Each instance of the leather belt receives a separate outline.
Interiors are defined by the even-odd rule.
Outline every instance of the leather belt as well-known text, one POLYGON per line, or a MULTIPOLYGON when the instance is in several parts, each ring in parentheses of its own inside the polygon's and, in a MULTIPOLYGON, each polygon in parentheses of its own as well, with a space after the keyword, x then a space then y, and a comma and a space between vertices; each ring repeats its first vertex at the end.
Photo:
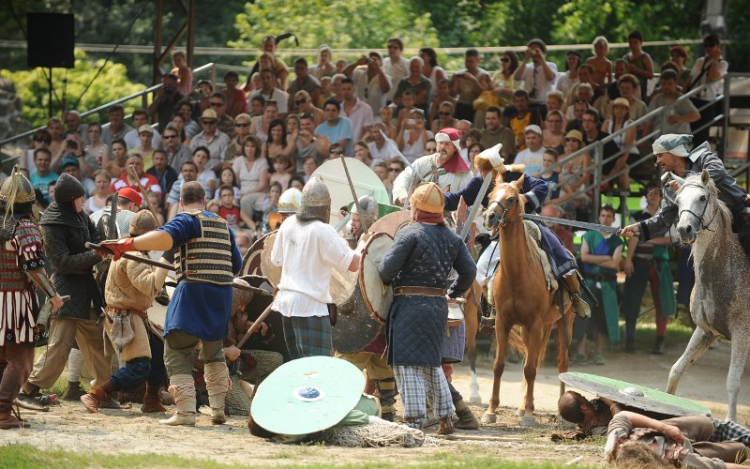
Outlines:
POLYGON ((583 273, 584 278, 589 279, 596 281, 616 281, 617 279, 616 273, 615 275, 611 275, 595 274, 583 273))
POLYGON ((112 313, 129 314, 136 315, 141 317, 147 320, 148 316, 147 311, 142 310, 138 310, 123 308, 119 308, 108 306, 107 311, 112 313))
POLYGON ((447 294, 447 290, 439 288, 432 287, 418 286, 402 286, 394 288, 394 296, 398 296, 413 295, 418 296, 439 297, 443 297, 447 294))

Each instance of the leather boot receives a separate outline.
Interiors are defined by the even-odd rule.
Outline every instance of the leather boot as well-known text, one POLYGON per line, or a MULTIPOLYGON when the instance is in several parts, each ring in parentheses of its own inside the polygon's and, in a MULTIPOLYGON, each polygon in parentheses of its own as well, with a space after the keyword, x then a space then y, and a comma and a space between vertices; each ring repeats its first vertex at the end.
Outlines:
POLYGON ((216 396, 209 396, 209 404, 211 408, 212 416, 211 414, 212 423, 215 425, 221 425, 226 423, 225 408, 225 395, 220 395, 216 396))
POLYGON ((663 337, 657 337, 653 348, 651 352, 653 354, 659 355, 663 355, 665 352, 665 338, 663 337))
POLYGON ((473 413, 471 409, 465 404, 464 400, 460 400, 453 405, 455 405, 456 413, 459 419, 454 425, 457 429, 475 430, 479 430, 479 421, 473 413))
POLYGON ((160 393, 160 387, 158 384, 146 382, 146 389, 143 398, 143 404, 140 410, 143 413, 163 413, 168 410, 161 404, 160 393))
POLYGON ((445 417, 437 419, 439 423, 439 427, 435 434, 442 435, 446 435, 454 433, 455 429, 451 417, 445 417))
POLYGON ((91 413, 98 413, 102 403, 106 402, 108 398, 107 394, 115 391, 114 385, 109 381, 107 381, 100 386, 96 386, 87 393, 80 397, 80 400, 91 413))
POLYGON ((591 317, 591 309, 587 302, 582 299, 580 292, 580 286, 577 274, 575 273, 562 278, 560 280, 569 293, 572 303, 573 311, 580 317, 585 319, 591 317))
POLYGON ((195 387, 192 375, 188 374, 177 374, 170 377, 170 384, 169 391, 173 398, 178 411, 168 419, 159 420, 160 424, 172 426, 195 426, 195 417, 197 401, 196 400, 195 387))
POLYGON ((195 426, 195 417, 196 399, 186 399, 177 405, 177 412, 168 419, 159 420, 160 425, 161 424, 172 426, 195 426))
POLYGON ((30 425, 15 415, 14 414, 11 405, 4 404, 0 404, 0 429, 6 430, 6 429, 29 428, 30 425))
POLYGON ((61 399, 68 401, 76 401, 80 399, 87 392, 82 389, 79 382, 70 382, 69 380, 67 388, 63 395, 62 394, 61 399))

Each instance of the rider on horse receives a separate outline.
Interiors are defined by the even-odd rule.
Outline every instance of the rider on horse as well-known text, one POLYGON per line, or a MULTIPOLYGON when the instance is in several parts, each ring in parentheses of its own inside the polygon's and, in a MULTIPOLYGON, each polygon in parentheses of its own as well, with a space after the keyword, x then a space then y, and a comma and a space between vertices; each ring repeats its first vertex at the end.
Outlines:
MULTIPOLYGON (((750 256, 750 221, 748 211, 748 194, 727 171, 724 165, 715 152, 711 151, 707 141, 688 152, 687 147, 693 139, 693 135, 677 134, 667 134, 658 138, 653 145, 653 151, 656 156, 657 164, 665 171, 669 171, 682 178, 692 174, 700 174, 703 169, 707 170, 718 191, 719 198, 731 210, 733 221, 732 230, 738 234, 739 241, 744 251, 750 256)), ((678 186, 676 181, 666 184, 663 205, 652 218, 624 227, 621 234, 627 237, 637 235, 644 241, 664 235, 677 220, 678 216, 677 205, 673 202, 678 186)))
MULTIPOLYGON (((581 298, 579 279, 576 270, 576 262, 574 257, 562 244, 558 237, 543 223, 537 223, 540 229, 542 237, 542 247, 547 254, 551 264, 553 272, 558 281, 562 283, 570 294, 575 313, 582 317, 589 317, 591 313, 589 305, 581 298)), ((504 182, 511 182, 520 178, 522 173, 513 171, 513 167, 504 163, 504 159, 500 155, 501 144, 484 151, 475 157, 474 163, 480 174, 474 177, 462 191, 445 194, 445 210, 455 210, 461 197, 470 205, 474 203, 485 176, 491 172, 493 180, 486 194, 490 194, 498 174, 503 175, 504 182)), ((549 189, 547 183, 541 180, 527 175, 524 179, 522 189, 523 195, 526 199, 526 212, 531 213, 540 211, 549 189)), ((489 202, 488 195, 485 195, 482 204, 486 208, 489 202)))

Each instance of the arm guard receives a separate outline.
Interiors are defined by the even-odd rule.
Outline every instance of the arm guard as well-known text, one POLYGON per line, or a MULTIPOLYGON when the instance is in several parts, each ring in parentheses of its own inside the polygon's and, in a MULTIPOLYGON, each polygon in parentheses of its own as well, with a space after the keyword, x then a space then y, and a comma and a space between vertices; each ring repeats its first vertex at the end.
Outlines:
POLYGON ((55 289, 43 268, 34 270, 29 270, 25 271, 25 273, 29 279, 36 285, 49 297, 53 297, 57 295, 57 293, 55 289))

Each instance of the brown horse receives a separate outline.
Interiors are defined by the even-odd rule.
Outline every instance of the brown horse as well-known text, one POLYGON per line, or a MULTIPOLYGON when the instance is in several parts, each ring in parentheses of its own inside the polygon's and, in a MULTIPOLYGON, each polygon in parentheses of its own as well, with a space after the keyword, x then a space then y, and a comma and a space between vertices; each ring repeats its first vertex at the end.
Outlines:
MULTIPOLYGON (((566 344, 570 342, 574 317, 569 299, 564 300, 564 314, 561 318, 559 306, 554 300, 556 292, 548 289, 541 260, 536 249, 530 249, 530 241, 527 237, 526 228, 521 216, 524 212, 525 199, 521 193, 524 177, 510 183, 503 183, 501 174, 496 181, 496 186, 490 196, 490 204, 484 216, 484 224, 487 229, 499 229, 500 261, 493 291, 496 308, 495 330, 497 345, 495 360, 493 365, 494 379, 492 394, 488 408, 482 418, 483 423, 494 423, 497 419, 495 413, 499 405, 499 390, 509 338, 525 357, 523 372, 525 397, 518 411, 522 425, 535 425, 533 393, 537 369, 543 360, 553 324, 557 323, 558 369, 560 373, 567 371, 569 360, 566 344), (521 344, 517 343, 510 331, 515 326, 520 326, 521 344)), ((560 394, 564 393, 564 384, 560 382, 560 394)))

